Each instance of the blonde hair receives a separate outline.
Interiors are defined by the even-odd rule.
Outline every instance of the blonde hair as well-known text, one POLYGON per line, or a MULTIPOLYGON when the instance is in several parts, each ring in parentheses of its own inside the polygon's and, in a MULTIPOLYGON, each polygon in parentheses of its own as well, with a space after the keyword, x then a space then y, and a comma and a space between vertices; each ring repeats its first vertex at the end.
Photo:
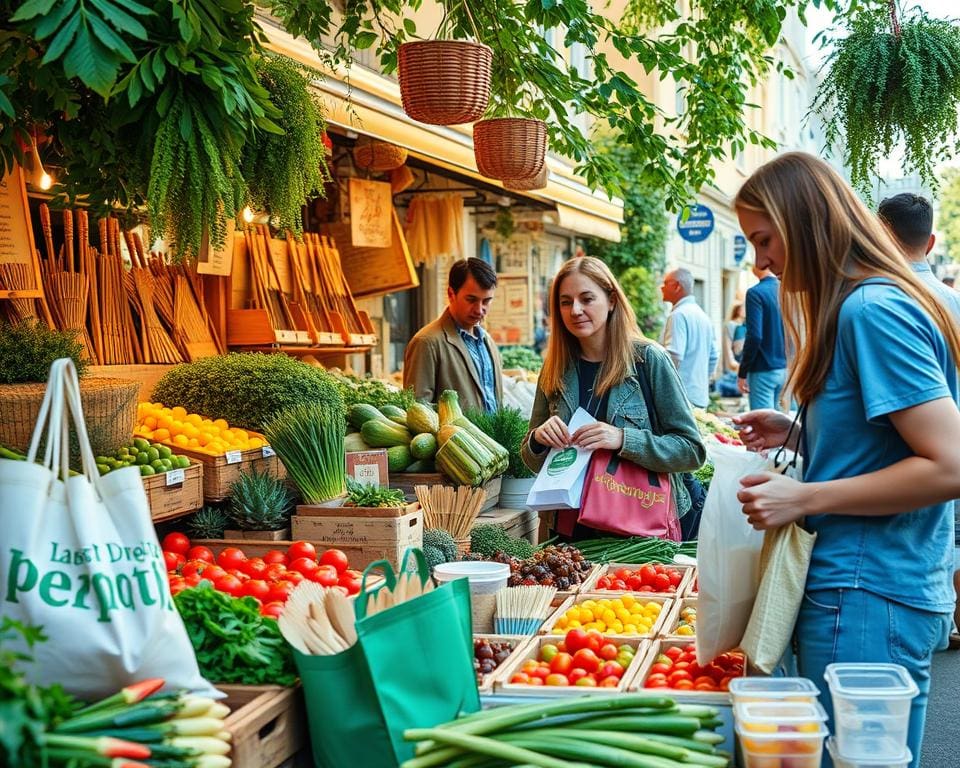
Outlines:
POLYGON ((576 273, 582 274, 600 287, 608 296, 612 309, 606 325, 606 352, 598 377, 597 394, 601 395, 624 380, 632 372, 636 343, 646 341, 638 330, 635 314, 621 287, 605 263, 594 257, 584 256, 571 259, 564 263, 553 280, 550 291, 550 316, 551 330, 544 363, 539 381, 542 391, 549 397, 562 390, 564 373, 579 359, 581 349, 579 341, 566 327, 562 319, 560 305, 560 287, 565 278, 576 273))
POLYGON ((744 302, 740 301, 736 301, 732 303, 728 313, 728 321, 732 322, 737 320, 737 317, 742 314, 745 316, 745 309, 744 302))
POLYGON ((768 216, 783 242, 785 258, 781 287, 784 321, 793 349, 797 351, 786 385, 800 403, 807 403, 822 391, 831 366, 841 305, 858 283, 867 277, 882 277, 895 284, 922 307, 941 330, 956 362, 960 360, 960 330, 947 310, 913 272, 889 232, 828 164, 813 156, 798 152, 783 154, 760 168, 741 186, 733 205, 768 216))

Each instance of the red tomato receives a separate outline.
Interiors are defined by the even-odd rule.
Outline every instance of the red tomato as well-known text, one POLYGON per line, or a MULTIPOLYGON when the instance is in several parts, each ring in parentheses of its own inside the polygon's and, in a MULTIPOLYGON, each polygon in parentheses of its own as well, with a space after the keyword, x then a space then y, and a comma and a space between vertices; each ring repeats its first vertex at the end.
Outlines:
POLYGON ((682 573, 676 569, 672 569, 668 574, 671 585, 675 588, 679 585, 682 580, 682 573))
POLYGON ((302 582, 306 578, 303 574, 298 571, 288 571, 284 574, 283 579, 289 581, 293 584, 296 585, 302 582))
POLYGON ((558 673, 552 673, 545 678, 544 683, 548 686, 568 686, 570 683, 566 675, 558 673))
POLYGON ((335 567, 331 565, 322 565, 320 566, 315 566, 314 570, 307 575, 309 579, 325 587, 330 587, 338 585, 338 573, 335 567))
POLYGON ((183 555, 179 553, 165 550, 163 553, 166 571, 176 571, 180 565, 181 565, 186 561, 183 555))
POLYGON ((683 652, 680 647, 673 646, 664 650, 663 654, 667 656, 674 661, 678 659, 683 652))
POLYGON ((614 688, 619 686, 620 682, 620 678, 615 676, 609 676, 600 680, 597 687, 614 688))
POLYGON ((338 583, 338 586, 345 589, 348 596, 355 595, 359 593, 361 586, 361 582, 356 579, 343 578, 341 577, 338 583))
POLYGON ((610 587, 611 581, 608 576, 604 576, 597 580, 597 588, 601 590, 608 590, 610 587))
POLYGON ((588 648, 585 648, 578 651, 574 654, 572 663, 574 668, 579 668, 584 670, 589 673, 595 673, 600 667, 601 661, 597 654, 588 648))
POLYGON ((268 602, 261 606, 260 610, 261 616, 277 619, 282 613, 284 606, 284 604, 280 602, 268 602))
POLYGON ((650 673, 659 673, 668 674, 672 671, 672 665, 667 664, 663 663, 654 663, 650 668, 650 673))
POLYGON ((619 649, 614 643, 605 643, 599 650, 597 655, 602 659, 607 661, 616 659, 619 654, 619 649))
POLYGON ((690 666, 690 662, 686 661, 676 661, 673 666, 673 671, 687 671, 690 666))
POLYGON ((217 558, 217 564, 226 570, 235 569, 239 569, 247 559, 246 555, 239 548, 233 547, 227 547, 221 551, 217 558))
POLYGON ((244 573, 252 578, 262 578, 264 575, 267 568, 267 565, 263 558, 258 557, 248 558, 248 559, 241 564, 241 569, 244 573))
POLYGON ((184 581, 188 587, 194 587, 198 585, 201 580, 201 576, 195 573, 184 577, 184 581))
POLYGON ((639 573, 643 584, 653 586, 657 573, 655 567, 650 564, 642 566, 639 573))
POLYGON ((227 573, 239 579, 243 584, 251 578, 243 571, 239 569, 228 569, 227 573))
POLYGON ((186 556, 190 549, 190 541, 188 537, 182 533, 176 532, 171 532, 164 537, 161 545, 163 550, 180 554, 186 556))
POLYGON ((604 636, 596 630, 589 630, 587 633, 587 640, 586 647, 593 651, 595 654, 598 653, 601 646, 606 643, 604 636))
POLYGON ((557 653, 550 662, 549 667, 551 672, 567 676, 573 667, 573 657, 568 653, 557 653))
POLYGON ((693 682, 689 680, 680 680, 675 684, 670 686, 673 688, 679 690, 693 690, 693 682))
POLYGON ((345 553, 338 549, 328 549, 322 553, 319 559, 319 564, 333 566, 339 574, 345 572, 349 566, 349 562, 345 553))
POLYGON ((666 680, 661 678, 656 679, 652 679, 648 678, 644 685, 645 688, 667 688, 668 684, 666 680))
POLYGON ((694 686, 698 687, 702 685, 706 685, 712 688, 715 686, 714 680, 708 676, 699 676, 694 679, 694 686))
POLYGON ((355 579, 360 580, 362 579, 362 571, 347 568, 341 575, 346 577, 355 579))
POLYGON ((576 684, 578 680, 588 676, 588 672, 581 668, 576 668, 571 670, 570 674, 567 676, 570 684, 576 684))
POLYGON ((661 563, 653 564, 654 569, 658 574, 667 572, 666 566, 661 563))
POLYGON ((708 683, 694 683, 694 690, 703 691, 707 691, 714 692, 718 690, 716 686, 713 682, 708 683))
POLYGON ((316 560, 317 555, 314 545, 307 541, 300 540, 291 544, 286 553, 289 562, 302 557, 307 557, 316 560))
POLYGON ((570 653, 574 653, 587 646, 588 637, 586 631, 579 629, 572 629, 567 632, 564 640, 566 651, 570 653))
POLYGON ((266 600, 270 592, 270 587, 267 582, 260 579, 249 579, 243 586, 241 592, 242 596, 249 596, 254 597, 262 601, 266 600))
POLYGON ((602 679, 612 676, 618 678, 622 677, 625 671, 623 666, 619 662, 613 661, 609 661, 604 663, 597 673, 597 676, 602 679))
POLYGON ((634 590, 639 590, 643 586, 641 577, 635 574, 625 581, 629 589, 634 590))
POLYGON ((318 565, 315 559, 307 557, 299 557, 290 562, 287 569, 291 571, 296 571, 300 573, 305 577, 309 576, 318 569, 318 565))
POLYGON ((677 687, 677 682, 683 681, 692 682, 692 677, 686 670, 679 670, 672 673, 668 676, 668 681, 671 687, 677 687))
POLYGON ((530 680, 530 685, 535 686, 540 686, 544 685, 544 679, 539 677, 533 676, 530 680))
POLYGON ((270 550, 264 555, 263 559, 268 565, 277 563, 284 565, 287 563, 287 556, 282 550, 270 550))
POLYGON ((626 582, 620 579, 616 579, 611 583, 610 590, 621 591, 626 591, 628 588, 626 582))
POLYGON ((215 560, 212 550, 204 546, 195 546, 190 548, 186 554, 186 560, 202 560, 205 562, 213 564, 215 560))
POLYGON ((180 576, 170 577, 169 581, 170 591, 172 595, 175 595, 188 587, 185 580, 180 576))
POLYGON ((615 571, 614 575, 615 579, 626 581, 633 575, 633 571, 627 568, 620 568, 615 571))
POLYGON ((671 583, 669 576, 663 573, 658 573, 655 577, 653 585, 658 592, 665 592, 670 589, 671 583))
POLYGON ((215 581, 214 585, 216 589, 236 597, 240 596, 241 591, 243 584, 238 578, 229 574, 224 574, 221 578, 215 581))
POLYGON ((530 671, 529 673, 532 678, 538 679, 542 681, 551 673, 550 666, 548 665, 538 665, 538 666, 530 671))
POLYGON ((270 581, 284 577, 287 572, 285 564, 279 563, 272 563, 268 565, 263 574, 264 579, 270 581))
POLYGON ((527 673, 523 672, 518 672, 513 674, 509 681, 512 684, 521 684, 528 685, 531 681, 530 677, 527 673))
POLYGON ((538 661, 534 659, 526 659, 521 666, 521 671, 525 672, 529 674, 539 667, 538 661))
POLYGON ((662 673, 650 673, 647 678, 647 682, 653 681, 658 682, 662 681, 665 685, 667 682, 667 676, 662 673))
POLYGON ((280 580, 273 583, 266 598, 267 602, 276 602, 285 603, 294 588, 294 584, 287 580, 280 580))
POLYGON ((228 575, 226 569, 216 565, 210 565, 202 571, 202 577, 207 580, 215 584, 221 577, 228 575))
POLYGON ((579 678, 572 684, 577 686, 586 687, 597 687, 597 683, 596 679, 592 676, 587 676, 579 678))

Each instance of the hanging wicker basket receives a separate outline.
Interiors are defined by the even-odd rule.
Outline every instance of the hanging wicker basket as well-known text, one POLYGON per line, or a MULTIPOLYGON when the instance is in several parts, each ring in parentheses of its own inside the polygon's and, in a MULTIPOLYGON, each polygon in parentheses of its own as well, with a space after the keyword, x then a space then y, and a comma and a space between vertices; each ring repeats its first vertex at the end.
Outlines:
POLYGON ((413 119, 423 123, 441 125, 453 125, 477 121, 486 110, 489 98, 492 51, 487 45, 468 41, 437 40, 408 42, 400 45, 398 59, 398 74, 403 110, 413 119))
POLYGON ((475 123, 473 129, 475 158, 479 172, 488 178, 517 180, 535 178, 544 169, 547 139, 546 125, 543 121, 524 118, 495 118, 475 123))
POLYGON ((543 167, 539 173, 531 177, 520 179, 506 179, 502 180, 504 188, 513 191, 531 191, 543 189, 547 186, 548 174, 548 168, 545 162, 543 167))
POLYGON ((361 169, 375 173, 382 173, 391 171, 404 165, 409 154, 405 148, 386 142, 366 137, 360 137, 353 149, 353 157, 355 165, 361 169))

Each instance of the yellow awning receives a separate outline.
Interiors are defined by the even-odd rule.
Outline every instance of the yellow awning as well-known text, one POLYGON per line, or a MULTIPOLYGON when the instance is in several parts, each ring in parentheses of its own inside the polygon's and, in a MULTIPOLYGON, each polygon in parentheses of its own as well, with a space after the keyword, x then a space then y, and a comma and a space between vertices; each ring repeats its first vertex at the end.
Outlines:
MULTIPOLYGON (((499 183, 481 175, 476 168, 470 126, 435 126, 418 123, 406 116, 401 106, 399 87, 396 82, 360 65, 354 65, 350 70, 333 73, 314 83, 324 99, 326 118, 330 124, 402 146, 418 157, 436 165, 489 184, 499 183)), ((556 158, 549 158, 550 173, 546 189, 531 192, 511 193, 554 204, 557 210, 558 225, 579 234, 597 237, 618 242, 623 215, 623 201, 590 190, 574 173, 571 166, 556 158)), ((320 67, 317 56, 306 40, 293 37, 271 18, 258 13, 258 19, 267 35, 269 48, 314 68, 320 67)))

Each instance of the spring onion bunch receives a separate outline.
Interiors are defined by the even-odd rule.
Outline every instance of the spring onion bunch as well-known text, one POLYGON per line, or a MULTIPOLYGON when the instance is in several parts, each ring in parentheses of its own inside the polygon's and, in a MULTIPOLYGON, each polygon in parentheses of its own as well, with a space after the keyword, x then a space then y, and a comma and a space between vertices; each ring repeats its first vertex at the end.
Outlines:
POLYGON ((337 497, 343 493, 345 485, 344 435, 346 431, 345 415, 342 408, 333 408, 328 404, 311 403, 298 405, 284 410, 267 423, 264 430, 270 444, 281 460, 307 503, 317 503, 337 497))

